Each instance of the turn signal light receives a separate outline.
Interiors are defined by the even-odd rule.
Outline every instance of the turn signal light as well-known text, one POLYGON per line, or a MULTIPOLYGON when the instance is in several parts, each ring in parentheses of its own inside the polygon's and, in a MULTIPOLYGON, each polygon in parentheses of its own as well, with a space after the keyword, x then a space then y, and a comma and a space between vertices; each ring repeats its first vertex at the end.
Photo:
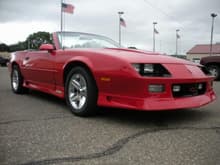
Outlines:
POLYGON ((152 93, 160 93, 165 91, 165 86, 161 84, 157 85, 159 84, 150 84, 148 87, 148 91, 152 93))

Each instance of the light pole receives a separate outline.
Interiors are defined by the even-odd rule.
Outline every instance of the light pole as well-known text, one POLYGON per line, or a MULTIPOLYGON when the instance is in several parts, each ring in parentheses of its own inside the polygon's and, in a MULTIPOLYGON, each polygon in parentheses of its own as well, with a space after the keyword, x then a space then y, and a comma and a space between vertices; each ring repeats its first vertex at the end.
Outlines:
POLYGON ((211 35, 210 48, 210 57, 212 54, 212 47, 213 37, 214 23, 214 18, 218 15, 214 13, 211 13, 212 21, 211 31, 211 35))
POLYGON ((155 26, 157 23, 158 22, 153 22, 153 52, 155 52, 155 26))
POLYGON ((177 29, 176 30, 176 55, 178 55, 178 42, 179 36, 178 32, 181 30, 177 29))
POLYGON ((119 44, 121 47, 121 15, 125 14, 124 13, 123 11, 120 11, 118 12, 119 16, 119 44))

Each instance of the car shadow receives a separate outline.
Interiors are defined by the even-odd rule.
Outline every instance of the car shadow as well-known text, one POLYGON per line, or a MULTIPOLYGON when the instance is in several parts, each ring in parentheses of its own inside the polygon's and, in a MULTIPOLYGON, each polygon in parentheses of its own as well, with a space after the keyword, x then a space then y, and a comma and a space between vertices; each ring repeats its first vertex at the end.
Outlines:
POLYGON ((27 92, 28 96, 28 97, 32 97, 36 99, 41 100, 43 102, 49 103, 52 104, 56 104, 56 106, 61 106, 59 107, 67 108, 65 100, 57 97, 53 95, 45 93, 38 91, 33 90, 29 90, 28 94, 27 92))
MULTIPOLYGON (((200 122, 211 116, 211 112, 206 109, 200 109, 202 108, 194 109, 183 109, 177 110, 155 111, 147 111, 131 110, 114 108, 102 107, 97 107, 98 113, 93 116, 89 117, 88 116, 88 120, 99 120, 109 122, 128 124, 133 124, 142 126, 147 125, 154 125, 158 127, 166 127, 178 124, 185 123, 189 122, 192 123, 200 122)), ((73 115, 73 119, 75 116, 71 112, 66 104, 65 100, 63 99, 58 98, 49 94, 41 93, 43 92, 33 91, 31 90, 29 93, 29 97, 32 97, 36 99, 40 100, 44 103, 49 103, 58 106, 63 109, 64 113, 69 113, 69 115, 73 115)))
POLYGON ((110 120, 116 122, 139 125, 141 126, 146 125, 153 125, 157 127, 166 127, 170 126, 170 127, 178 125, 182 125, 188 123, 192 124, 193 123, 199 123, 203 121, 211 115, 211 112, 207 110, 195 109, 184 109, 176 110, 156 111, 140 111, 119 109, 111 108, 105 108, 101 107, 103 108, 99 108, 99 113, 97 117, 96 115, 96 118, 100 118, 103 120, 110 120))

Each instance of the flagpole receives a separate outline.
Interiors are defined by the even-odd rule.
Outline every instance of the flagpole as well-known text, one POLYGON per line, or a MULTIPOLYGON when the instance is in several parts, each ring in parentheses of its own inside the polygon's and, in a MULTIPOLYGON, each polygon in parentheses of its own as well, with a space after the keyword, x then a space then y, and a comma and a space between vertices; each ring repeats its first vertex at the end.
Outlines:
POLYGON ((63 33, 62 35, 63 27, 63 15, 62 8, 63 0, 61 0, 61 14, 60 27, 61 32, 60 35, 61 43, 60 41, 61 47, 62 48, 63 48, 62 43, 62 37, 63 33))
POLYGON ((121 47, 121 31, 120 18, 120 13, 119 15, 119 44, 121 47))
POLYGON ((178 32, 181 30, 177 29, 176 29, 176 55, 178 55, 178 32))
POLYGON ((211 30, 211 34, 210 47, 210 52, 209 54, 211 57, 212 53, 212 48, 213 36, 214 22, 214 18, 218 15, 214 13, 211 14, 212 20, 212 25, 211 30))
POLYGON ((157 23, 158 22, 153 22, 153 52, 155 52, 155 26, 157 23))
POLYGON ((121 11, 119 13, 118 11, 119 17, 119 44, 121 47, 121 25, 120 18, 121 20, 121 15, 125 13, 121 11))

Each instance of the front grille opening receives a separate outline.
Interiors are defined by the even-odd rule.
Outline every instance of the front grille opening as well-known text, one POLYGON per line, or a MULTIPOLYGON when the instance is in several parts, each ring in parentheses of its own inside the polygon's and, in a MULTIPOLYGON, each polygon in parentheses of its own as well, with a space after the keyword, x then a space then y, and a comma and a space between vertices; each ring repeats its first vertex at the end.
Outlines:
POLYGON ((203 83, 196 83, 180 84, 173 84, 172 87, 172 91, 173 97, 177 98, 182 97, 190 97, 194 96, 203 95, 206 91, 206 85, 207 87, 206 83, 202 82, 203 83))
POLYGON ((140 69, 140 73, 142 76, 151 77, 171 77, 171 75, 167 69, 160 64, 153 64, 153 70, 152 72, 148 72, 144 71, 144 64, 141 64, 140 69))

